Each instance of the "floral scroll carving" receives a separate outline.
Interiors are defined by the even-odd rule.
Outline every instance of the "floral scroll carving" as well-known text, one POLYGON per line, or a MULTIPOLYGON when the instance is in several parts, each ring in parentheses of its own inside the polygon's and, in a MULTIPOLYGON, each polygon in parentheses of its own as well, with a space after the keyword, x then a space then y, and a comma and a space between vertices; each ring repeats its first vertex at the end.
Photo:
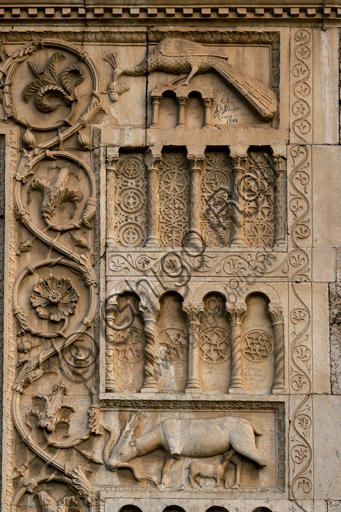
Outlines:
POLYGON ((63 142, 73 135, 77 135, 81 150, 89 149, 88 136, 84 131, 101 108, 97 71, 92 61, 86 53, 65 42, 56 40, 35 40, 6 55, 0 66, 1 87, 3 91, 5 115, 21 127, 23 152, 13 182, 13 201, 17 222, 17 271, 12 293, 13 315, 16 322, 17 349, 15 371, 7 391, 12 393, 12 413, 8 441, 13 442, 13 426, 28 450, 22 452, 24 459, 7 478, 7 487, 12 493, 11 511, 20 509, 25 494, 35 493, 37 501, 42 509, 78 512, 94 505, 94 493, 88 477, 92 471, 81 463, 103 464, 93 449, 81 444, 101 434, 99 409, 96 392, 91 383, 97 356, 97 348, 93 327, 97 299, 96 292, 97 278, 93 265, 94 229, 93 220, 96 213, 96 186, 94 174, 82 157, 63 149, 63 142), (44 489, 47 482, 53 487, 55 482, 72 490, 73 496, 62 496, 56 499, 44 489), (73 390, 83 388, 85 408, 75 404, 73 390), (72 449, 77 456, 75 461, 69 458, 66 463, 61 454, 72 449), (84 414, 82 426, 76 432, 74 417, 84 414), (23 412, 23 403, 31 393, 34 403, 23 412), (40 470, 50 468, 55 472, 40 470))

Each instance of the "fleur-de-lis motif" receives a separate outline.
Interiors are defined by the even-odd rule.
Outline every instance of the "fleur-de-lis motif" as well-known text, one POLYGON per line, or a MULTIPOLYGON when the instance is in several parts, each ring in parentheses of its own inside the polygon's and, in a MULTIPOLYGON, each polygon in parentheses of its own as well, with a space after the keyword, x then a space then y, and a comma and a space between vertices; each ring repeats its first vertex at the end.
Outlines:
POLYGON ((28 189, 28 204, 30 203, 31 195, 30 196, 32 190, 39 190, 43 195, 43 200, 41 204, 41 212, 44 218, 48 220, 56 213, 56 209, 64 202, 69 202, 73 203, 75 208, 74 213, 77 209, 79 202, 84 198, 81 192, 71 189, 66 186, 70 173, 70 169, 69 164, 65 166, 63 166, 49 185, 44 179, 34 179, 28 189))
POLYGON ((64 99, 67 105, 77 100, 75 92, 75 88, 85 80, 85 74, 83 68, 77 65, 65 66, 58 74, 57 67, 57 63, 67 58, 61 53, 56 53, 51 56, 48 66, 45 69, 38 65, 32 62, 28 62, 29 67, 36 79, 36 80, 28 84, 25 89, 24 95, 26 102, 34 95, 36 107, 42 112, 47 113, 54 111, 61 105, 57 102, 47 103, 44 99, 45 94, 49 93, 60 94, 64 99), (71 75, 77 75, 78 77, 75 81, 71 79, 71 75))

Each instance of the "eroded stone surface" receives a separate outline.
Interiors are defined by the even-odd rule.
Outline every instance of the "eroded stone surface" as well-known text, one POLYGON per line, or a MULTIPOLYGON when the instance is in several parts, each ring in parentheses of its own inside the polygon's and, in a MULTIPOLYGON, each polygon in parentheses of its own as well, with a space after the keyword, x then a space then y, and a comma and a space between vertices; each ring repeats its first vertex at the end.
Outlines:
MULTIPOLYGON (((309 20, 303 28, 294 20, 302 14, 300 7, 266 9, 267 24, 261 22, 265 9, 232 8, 233 26, 222 19, 230 15, 229 7, 157 7, 95 7, 81 6, 76 12, 90 24, 82 32, 59 25, 41 34, 33 20, 31 33, 18 30, 14 36, 4 24, 2 61, 1 152, 5 188, 4 265, 4 357, 3 510, 19 511, 195 512, 319 510, 336 507, 340 496, 338 461, 339 421, 340 395, 339 253, 335 280, 335 260, 339 237, 338 63, 338 10, 324 6, 323 23, 332 20, 326 32, 309 20), (186 20, 200 13, 202 25, 195 26, 186 20), (181 15, 181 27, 166 22, 181 15), (251 10, 258 23, 247 25, 251 10), (213 14, 219 22, 205 23, 213 14), (141 25, 123 21, 129 16, 141 25)), ((306 20, 323 13, 310 6, 304 11, 306 20)), ((61 12, 64 18, 75 16, 74 5, 61 12)), ((59 8, 46 7, 44 15, 52 19, 59 8)), ((24 10, 14 6, 10 15, 19 18, 24 10)), ((34 18, 39 10, 33 6, 27 15, 34 18)))

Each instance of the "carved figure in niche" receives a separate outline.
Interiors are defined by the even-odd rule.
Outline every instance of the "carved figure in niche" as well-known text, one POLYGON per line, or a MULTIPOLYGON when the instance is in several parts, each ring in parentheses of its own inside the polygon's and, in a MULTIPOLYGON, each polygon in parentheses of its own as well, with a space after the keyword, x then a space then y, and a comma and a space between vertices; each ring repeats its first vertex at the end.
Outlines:
POLYGON ((52 498, 46 491, 40 491, 36 493, 36 495, 40 506, 43 512, 81 512, 82 509, 79 506, 76 500, 73 496, 68 497, 64 497, 64 498, 57 501, 52 498))
POLYGON ((161 41, 145 59, 135 67, 123 69, 117 68, 114 74, 114 85, 121 75, 134 76, 142 76, 155 71, 160 71, 172 74, 179 75, 170 85, 179 82, 183 85, 189 85, 190 80, 195 74, 206 73, 213 69, 217 72, 244 97, 255 109, 265 121, 271 120, 277 112, 277 101, 274 92, 269 88, 227 63, 228 58, 221 50, 186 40, 169 38, 161 41))
MULTIPOLYGON (((255 462, 262 468, 266 466, 266 460, 259 454, 255 442, 255 435, 261 435, 250 422, 243 418, 227 417, 200 419, 167 419, 159 423, 143 434, 134 439, 134 434, 140 420, 140 413, 132 414, 115 444, 115 432, 109 427, 103 427, 111 434, 104 448, 103 455, 106 467, 111 471, 116 471, 121 468, 130 468, 138 481, 150 479, 157 485, 161 483, 161 487, 166 487, 171 483, 167 473, 174 462, 182 457, 201 458, 211 457, 225 453, 232 449, 237 453, 255 462), (156 476, 148 477, 138 474, 131 462, 134 458, 142 456, 161 448, 167 453, 163 464, 161 482, 159 482, 156 476)), ((237 465, 235 487, 240 486, 241 462, 237 465)))
POLYGON ((66 411, 75 411, 74 407, 66 403, 66 398, 67 388, 65 380, 63 379, 53 387, 52 393, 49 395, 41 395, 37 394, 33 396, 33 400, 41 400, 42 408, 31 408, 29 414, 37 417, 38 421, 37 426, 42 429, 45 429, 49 432, 54 432, 58 424, 65 423, 69 427, 70 420, 67 418, 63 418, 63 413, 66 411))
POLYGON ((236 452, 232 449, 228 453, 223 455, 220 464, 216 465, 212 464, 192 462, 186 467, 189 468, 189 473, 188 477, 192 487, 196 487, 196 483, 201 487, 203 487, 200 482, 200 478, 212 478, 216 479, 216 484, 212 487, 220 487, 221 480, 225 480, 225 488, 229 488, 228 483, 227 476, 226 478, 225 473, 232 457, 236 452))
POLYGON ((65 59, 64 55, 60 53, 56 53, 51 56, 48 66, 45 69, 38 65, 32 62, 28 62, 29 67, 36 79, 27 86, 24 94, 26 102, 35 94, 35 104, 38 109, 44 113, 48 113, 57 109, 61 105, 58 103, 48 103, 44 101, 45 94, 60 94, 68 105, 77 100, 75 93, 75 88, 85 80, 85 74, 83 68, 77 65, 72 65, 65 67, 58 73, 57 68, 57 63, 65 59), (79 75, 75 81, 71 79, 71 75, 79 75))

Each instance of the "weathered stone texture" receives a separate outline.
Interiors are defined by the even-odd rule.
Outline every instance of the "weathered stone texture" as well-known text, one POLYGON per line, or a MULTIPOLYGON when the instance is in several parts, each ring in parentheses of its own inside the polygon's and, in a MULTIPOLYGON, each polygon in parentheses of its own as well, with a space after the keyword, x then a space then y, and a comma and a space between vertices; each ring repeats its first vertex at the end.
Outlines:
POLYGON ((329 286, 329 298, 330 306, 329 310, 330 314, 330 348, 331 370, 331 388, 333 394, 341 394, 341 251, 337 251, 336 281, 329 286))

